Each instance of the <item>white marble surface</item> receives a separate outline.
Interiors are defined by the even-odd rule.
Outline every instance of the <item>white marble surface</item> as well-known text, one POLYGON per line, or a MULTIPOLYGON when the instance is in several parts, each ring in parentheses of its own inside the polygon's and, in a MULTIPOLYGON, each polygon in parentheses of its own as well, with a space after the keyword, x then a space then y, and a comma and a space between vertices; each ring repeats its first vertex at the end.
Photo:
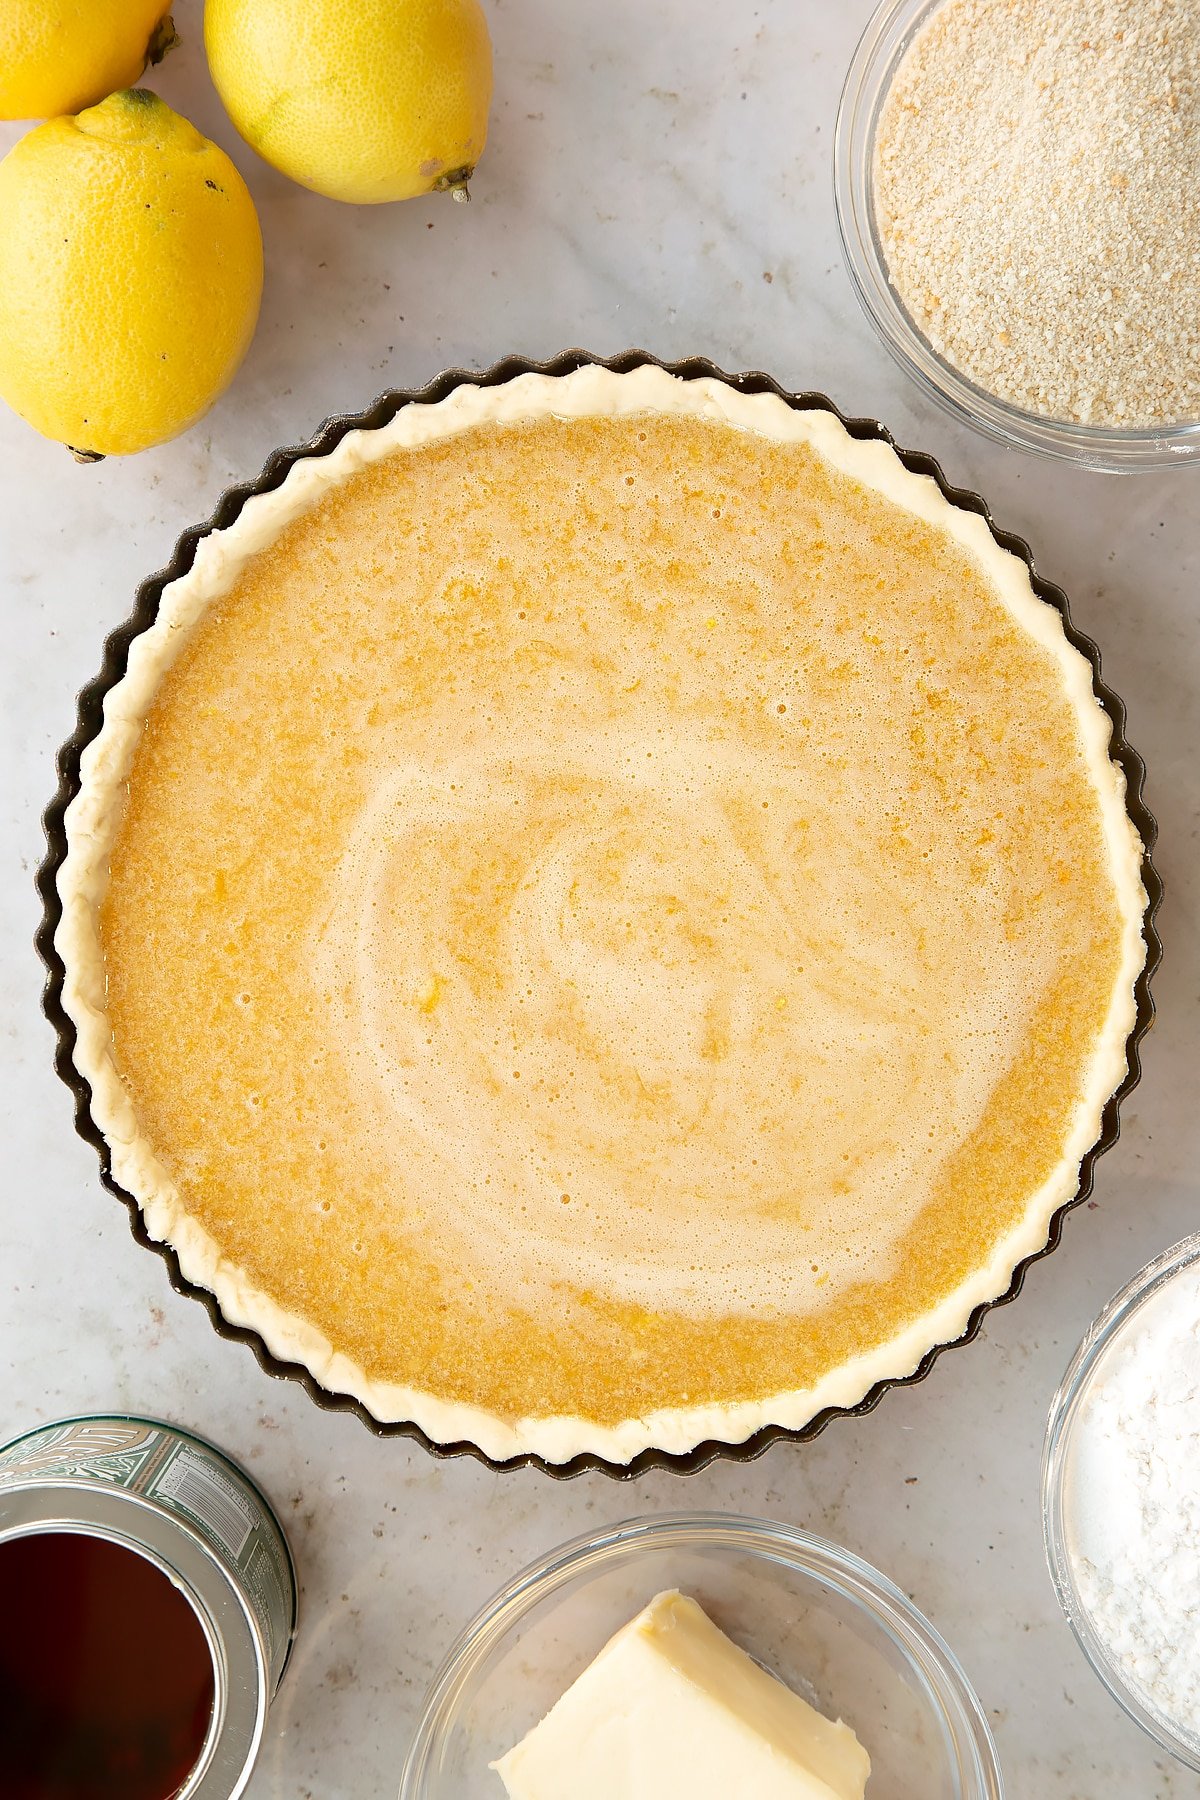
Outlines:
POLYGON ((887 358, 859 313, 841 264, 831 199, 830 144, 840 78, 871 0, 761 0, 757 7, 704 0, 490 0, 498 70, 493 132, 472 203, 345 209, 285 184, 237 142, 205 77, 197 0, 178 0, 184 46, 153 79, 164 96, 232 151, 261 204, 268 284, 259 334, 232 393, 184 440, 134 459, 81 469, 0 408, 0 578, 3 594, 0 922, 5 1204, 0 1215, 0 1439, 56 1414, 117 1406, 179 1419, 230 1447, 268 1486, 291 1530, 303 1582, 303 1633, 250 1792, 253 1800, 390 1800, 425 1682, 461 1623, 519 1565, 568 1535, 638 1512, 703 1504, 799 1521, 866 1554, 912 1593, 960 1652, 993 1720, 1012 1800, 1106 1800, 1200 1794, 1200 1781, 1161 1759, 1089 1674, 1056 1608, 1041 1552, 1037 1469, 1046 1407, 1075 1341, 1104 1298, 1149 1256, 1197 1224, 1200 847, 1200 471, 1103 479, 1004 452, 930 411, 887 358), (137 580, 166 561, 178 531, 209 514, 225 484, 254 472, 271 448, 306 437, 323 417, 454 364, 481 366, 512 349, 540 356, 578 342, 603 353, 638 344, 669 357, 700 351, 729 368, 760 367, 888 422, 903 443, 933 450, 953 479, 985 492, 998 519, 1032 541, 1044 572, 1067 586, 1077 621, 1102 643, 1106 675, 1129 704, 1129 735, 1146 757, 1168 898, 1160 919, 1166 950, 1142 1086, 1127 1107, 1121 1144, 1100 1165, 1094 1205, 1071 1216, 1064 1246, 972 1348, 946 1357, 923 1387, 890 1395, 874 1417, 835 1425, 813 1446, 778 1447, 755 1465, 620 1486, 593 1476, 568 1484, 433 1460, 404 1441, 375 1441, 354 1419, 320 1413, 297 1386, 268 1380, 247 1351, 217 1339, 200 1307, 172 1294, 162 1264, 132 1244, 121 1207, 100 1188, 93 1153, 72 1135, 69 1096, 56 1080, 33 948, 40 811, 54 788, 53 752, 72 727, 73 693, 97 669, 103 635, 127 614, 137 580))

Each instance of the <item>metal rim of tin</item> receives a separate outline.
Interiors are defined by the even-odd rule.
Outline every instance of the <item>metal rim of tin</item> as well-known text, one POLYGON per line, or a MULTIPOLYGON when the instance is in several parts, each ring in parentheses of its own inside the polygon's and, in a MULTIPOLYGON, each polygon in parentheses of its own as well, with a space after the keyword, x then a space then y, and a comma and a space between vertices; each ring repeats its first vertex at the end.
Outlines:
POLYGON ((922 1383, 945 1351, 972 1343, 989 1312, 1017 1298, 1031 1269, 1059 1247, 1066 1216, 1092 1193, 1096 1159, 1118 1141, 1120 1106, 1141 1078, 1139 1046, 1155 1018, 1150 983, 1163 951, 1155 920, 1164 889, 1152 857, 1159 827, 1144 798, 1145 762, 1125 736, 1125 703, 1103 679, 1098 645, 1072 622, 1066 592, 1040 575, 1027 541, 997 525, 984 498, 950 482, 929 453, 902 448, 878 419, 846 416, 823 392, 788 390, 762 370, 731 374, 701 355, 669 362, 637 348, 606 357, 575 347, 543 361, 511 354, 486 369, 447 368, 420 389, 389 389, 360 412, 327 418, 307 443, 275 450, 254 479, 224 491, 208 521, 183 532, 166 567, 140 584, 131 616, 105 639, 102 668, 78 695, 76 727, 57 756, 58 787, 42 818, 48 851, 35 876, 44 911, 34 944, 47 973, 41 1006, 56 1035, 55 1070, 73 1095, 75 1130, 98 1153, 102 1185, 125 1205, 134 1240, 163 1259, 174 1291, 202 1303, 218 1335, 249 1347, 266 1375, 297 1381, 322 1410, 351 1413, 376 1436, 411 1438, 437 1459, 469 1456, 497 1473, 528 1467, 562 1481, 593 1472, 626 1482, 654 1468, 687 1476, 720 1459, 749 1464, 778 1442, 805 1443, 818 1437, 834 1419, 867 1415, 891 1390, 922 1383), (470 1441, 436 1442, 412 1420, 379 1421, 353 1396, 324 1388, 305 1365, 275 1357, 257 1331, 225 1317, 214 1294, 184 1277, 171 1244, 149 1237, 137 1199, 112 1176, 110 1148, 91 1116, 91 1089, 72 1061, 77 1031, 61 1004, 65 970, 53 940, 63 911, 56 881, 67 851, 64 814, 80 787, 80 757, 101 728, 106 693, 125 673, 131 644, 155 620, 164 588, 190 570, 200 540, 233 524, 249 497, 278 489, 294 463, 327 455, 349 432, 384 427, 407 405, 439 402, 460 386, 495 387, 527 372, 560 377, 588 365, 623 373, 647 365, 684 379, 713 378, 741 393, 770 393, 795 410, 824 410, 839 420, 853 438, 886 442, 909 471, 930 477, 951 504, 981 517, 995 541, 1026 564, 1034 592, 1060 615, 1066 637, 1091 665, 1093 694, 1111 723, 1110 755, 1126 777, 1126 808, 1143 845, 1142 878, 1148 901, 1142 922, 1147 957, 1135 984, 1136 1018, 1126 1041, 1127 1073, 1103 1109, 1099 1135, 1081 1160, 1077 1190, 1051 1215, 1046 1245, 1017 1263, 1005 1292, 973 1308, 964 1331, 951 1342, 933 1345, 909 1375, 881 1379, 854 1405, 825 1407, 802 1427, 768 1424, 740 1443, 708 1438, 685 1453, 648 1448, 623 1465, 588 1451, 556 1464, 531 1451, 497 1460, 470 1441))
POLYGON ((0 1459, 44 1434, 72 1425, 144 1427, 216 1462, 217 1467, 236 1476, 259 1504, 264 1521, 278 1538, 290 1587, 290 1625, 285 1642, 272 1654, 270 1636, 251 1591, 235 1565, 204 1533, 153 1493, 133 1492, 99 1476, 8 1473, 0 1460, 0 1547, 22 1538, 51 1533, 74 1533, 97 1538, 137 1555, 159 1570, 186 1599, 203 1631, 213 1668, 213 1709, 198 1758, 174 1800, 240 1800, 249 1782, 262 1744, 270 1706, 288 1664, 295 1635, 297 1582, 289 1544, 273 1507, 251 1476, 221 1449, 188 1430, 146 1416, 112 1413, 59 1420, 37 1426, 0 1446, 0 1459))

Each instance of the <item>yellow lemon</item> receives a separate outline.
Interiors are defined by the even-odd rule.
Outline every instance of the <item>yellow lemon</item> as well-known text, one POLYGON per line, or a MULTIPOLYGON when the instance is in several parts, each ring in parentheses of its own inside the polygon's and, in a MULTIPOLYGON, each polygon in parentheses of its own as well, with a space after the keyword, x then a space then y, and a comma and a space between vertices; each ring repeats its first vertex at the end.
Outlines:
POLYGON ((0 396, 43 434, 90 454, 126 454, 172 438, 199 418, 229 383, 253 336, 262 288, 262 242, 253 200, 232 161, 156 96, 138 88, 116 94, 74 118, 57 118, 31 130, 0 164, 0 396))
POLYGON ((466 183, 484 147, 492 82, 491 41, 479 0, 307 0, 298 8, 292 0, 205 0, 205 40, 212 77, 236 129, 267 162, 302 185, 333 198, 362 203, 401 200, 444 189, 466 198, 466 183))
POLYGON ((74 112, 136 82, 149 62, 157 62, 176 40, 169 12, 171 0, 2 0, 0 7, 0 120, 43 118, 74 112))

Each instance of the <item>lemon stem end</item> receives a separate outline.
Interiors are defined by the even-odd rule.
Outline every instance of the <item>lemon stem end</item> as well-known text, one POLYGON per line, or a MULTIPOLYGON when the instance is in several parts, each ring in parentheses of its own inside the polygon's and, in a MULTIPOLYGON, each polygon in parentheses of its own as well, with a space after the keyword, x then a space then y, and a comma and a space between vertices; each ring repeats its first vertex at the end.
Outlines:
POLYGON ((470 199, 468 183, 474 172, 474 164, 462 166, 444 173, 433 183, 433 192, 449 192, 454 200, 460 203, 467 203, 470 199))
POLYGON ((160 63, 167 53, 180 42, 171 14, 167 13, 156 26, 147 45, 146 58, 146 67, 160 63))

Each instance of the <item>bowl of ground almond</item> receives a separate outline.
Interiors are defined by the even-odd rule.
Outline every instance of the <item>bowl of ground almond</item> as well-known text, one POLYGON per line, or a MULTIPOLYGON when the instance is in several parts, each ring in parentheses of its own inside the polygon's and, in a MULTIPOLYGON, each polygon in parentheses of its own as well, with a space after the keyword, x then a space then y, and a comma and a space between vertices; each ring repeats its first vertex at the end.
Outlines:
POLYGON ((862 304, 887 346, 929 395, 997 440, 1106 471, 1156 468, 1200 457, 1200 0, 883 0, 863 35, 847 76, 836 129, 835 197, 847 264, 862 304))

